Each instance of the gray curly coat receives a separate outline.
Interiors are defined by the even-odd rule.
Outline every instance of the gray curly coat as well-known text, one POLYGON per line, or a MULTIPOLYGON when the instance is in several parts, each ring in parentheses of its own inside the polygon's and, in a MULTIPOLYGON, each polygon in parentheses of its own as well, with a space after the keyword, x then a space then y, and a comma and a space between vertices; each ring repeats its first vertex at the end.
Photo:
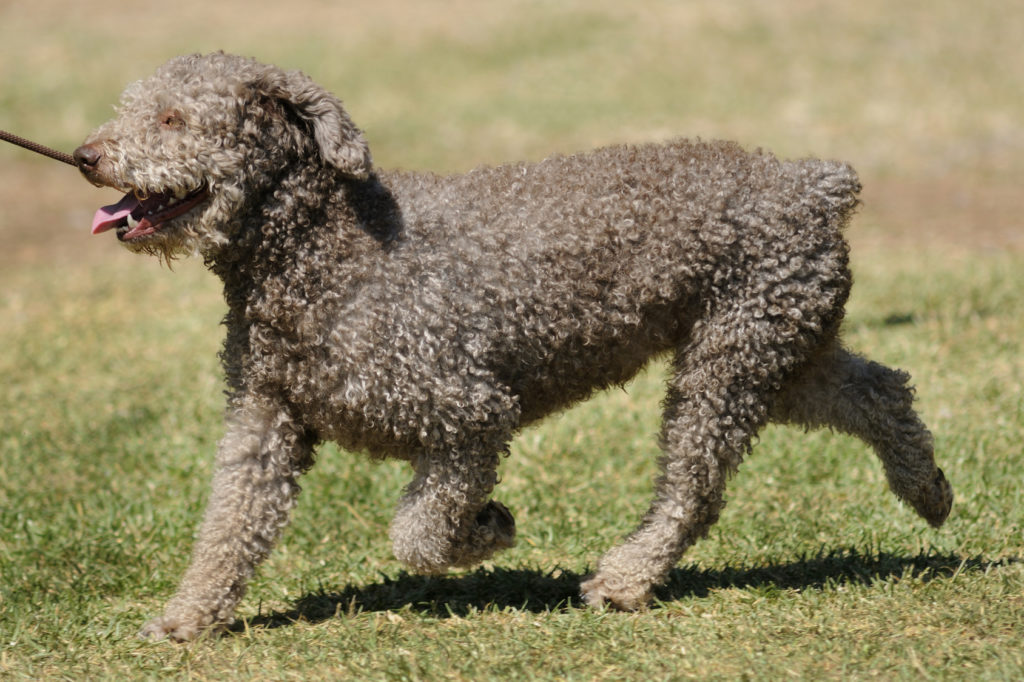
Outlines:
POLYGON ((144 636, 187 639, 228 624, 254 569, 269 553, 297 499, 299 476, 312 465, 315 445, 329 438, 346 448, 409 461, 415 474, 398 505, 390 533, 396 556, 418 572, 474 564, 513 544, 516 523, 504 505, 490 499, 500 458, 519 429, 609 386, 626 382, 654 356, 672 355, 660 442, 663 453, 654 499, 638 528, 602 558, 581 591, 588 604, 640 608, 688 547, 718 519, 725 483, 766 421, 830 427, 866 440, 880 457, 893 492, 933 525, 940 526, 950 511, 952 491, 933 460, 932 439, 912 408, 907 375, 858 357, 841 346, 837 334, 851 283, 842 229, 857 204, 858 180, 848 165, 818 160, 783 161, 724 142, 625 146, 445 177, 374 170, 366 143, 338 100, 303 75, 220 53, 176 58, 125 91, 117 117, 96 130, 74 155, 88 180, 128 192, 120 203, 97 212, 92 231, 114 230, 127 249, 168 257, 197 252, 223 281, 228 310, 222 359, 230 391, 226 434, 219 446, 212 493, 188 571, 162 616, 145 625, 144 636))

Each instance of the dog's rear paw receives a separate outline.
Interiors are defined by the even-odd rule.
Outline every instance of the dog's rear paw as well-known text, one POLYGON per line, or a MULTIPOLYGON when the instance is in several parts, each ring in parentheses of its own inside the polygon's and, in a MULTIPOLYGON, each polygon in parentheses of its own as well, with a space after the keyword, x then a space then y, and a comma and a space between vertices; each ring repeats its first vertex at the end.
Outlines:
POLYGON ((926 520, 931 526, 938 528, 945 522, 951 510, 954 497, 952 488, 941 469, 936 468, 936 472, 931 481, 922 488, 919 498, 908 500, 920 516, 926 520))
POLYGON ((165 615, 152 620, 139 631, 138 637, 145 640, 158 641, 166 639, 177 642, 184 642, 194 640, 201 636, 215 636, 223 631, 223 626, 202 626, 195 622, 188 622, 182 619, 170 617, 165 615))
POLYGON ((650 590, 645 587, 639 588, 627 584, 623 581, 614 579, 604 572, 600 572, 581 583, 580 589, 583 600, 590 607, 599 608, 607 606, 624 611, 636 611, 646 607, 652 596, 650 590))
POLYGON ((169 639, 173 641, 190 641, 199 636, 200 628, 194 625, 186 625, 165 617, 159 617, 148 622, 138 633, 139 638, 154 641, 169 639))

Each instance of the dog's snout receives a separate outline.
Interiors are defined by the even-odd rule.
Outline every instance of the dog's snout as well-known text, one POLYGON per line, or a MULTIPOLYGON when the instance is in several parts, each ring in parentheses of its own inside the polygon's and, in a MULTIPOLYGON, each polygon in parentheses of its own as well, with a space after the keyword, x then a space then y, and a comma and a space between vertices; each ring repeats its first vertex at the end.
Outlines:
POLYGON ((74 160, 83 176, 92 184, 99 187, 110 185, 105 169, 100 166, 107 166, 104 162, 104 156, 101 145, 94 142, 81 145, 72 154, 74 160))
POLYGON ((94 144, 85 144, 77 148, 73 153, 73 157, 79 167, 83 169, 96 167, 102 157, 102 153, 94 144))

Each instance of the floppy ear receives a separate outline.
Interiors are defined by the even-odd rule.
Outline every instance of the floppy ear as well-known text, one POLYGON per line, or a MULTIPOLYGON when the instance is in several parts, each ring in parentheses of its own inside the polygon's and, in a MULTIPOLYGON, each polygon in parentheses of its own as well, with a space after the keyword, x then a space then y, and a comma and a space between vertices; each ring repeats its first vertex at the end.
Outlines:
POLYGON ((251 85, 256 91, 275 99, 291 109, 301 119, 308 123, 324 161, 346 175, 359 179, 367 178, 373 166, 368 146, 362 133, 355 125, 338 99, 299 71, 285 71, 270 69, 251 85))

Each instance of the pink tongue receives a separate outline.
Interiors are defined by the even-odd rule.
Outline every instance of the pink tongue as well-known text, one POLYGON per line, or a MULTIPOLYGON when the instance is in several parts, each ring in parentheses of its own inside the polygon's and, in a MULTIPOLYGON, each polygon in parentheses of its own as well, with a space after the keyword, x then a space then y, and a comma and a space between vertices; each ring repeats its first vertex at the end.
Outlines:
POLYGON ((127 193, 117 204, 103 207, 96 211, 92 222, 91 233, 95 235, 117 226, 120 221, 130 215, 140 204, 139 200, 131 193, 127 193))

